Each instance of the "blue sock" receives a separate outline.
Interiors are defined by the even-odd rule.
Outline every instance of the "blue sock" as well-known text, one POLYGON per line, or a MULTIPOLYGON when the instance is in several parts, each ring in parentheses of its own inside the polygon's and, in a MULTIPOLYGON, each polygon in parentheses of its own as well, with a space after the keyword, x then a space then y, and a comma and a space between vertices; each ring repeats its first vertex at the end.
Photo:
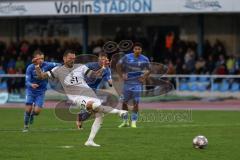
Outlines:
POLYGON ((25 112, 24 115, 24 125, 28 125, 30 116, 30 113, 29 112, 25 112))
POLYGON ((123 116, 123 120, 126 121, 128 120, 128 114, 127 114, 123 116))
POLYGON ((132 122, 133 121, 137 121, 138 119, 138 112, 132 112, 131 117, 132 122))
POLYGON ((31 118, 35 117, 33 116, 37 114, 33 111, 32 111, 30 115, 30 119, 31 118))
POLYGON ((37 116, 39 114, 34 111, 32 111, 30 115, 30 123, 32 124, 35 114, 37 116))

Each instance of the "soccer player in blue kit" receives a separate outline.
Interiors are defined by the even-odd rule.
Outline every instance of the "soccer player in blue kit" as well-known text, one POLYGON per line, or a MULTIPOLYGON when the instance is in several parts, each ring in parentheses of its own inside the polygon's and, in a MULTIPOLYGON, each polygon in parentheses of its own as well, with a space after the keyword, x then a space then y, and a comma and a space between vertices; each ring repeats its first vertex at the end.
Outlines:
MULTIPOLYGON (((24 127, 23 132, 27 132, 29 127, 29 123, 33 125, 34 116, 35 116, 39 115, 42 109, 44 103, 45 93, 47 89, 48 80, 44 80, 38 79, 36 74, 35 65, 31 64, 27 67, 26 72, 26 78, 25 82, 26 88, 26 104, 24 116, 24 127)), ((43 71, 49 71, 53 68, 57 66, 58 66, 58 64, 53 62, 48 62, 44 61, 44 55, 41 51, 37 50, 36 50, 33 55, 33 61, 40 66, 43 71)))
MULTIPOLYGON (((131 99, 133 103, 133 110, 131 114, 131 127, 133 128, 137 128, 136 124, 138 117, 139 103, 144 81, 146 80, 150 73, 149 64, 149 60, 146 56, 142 55, 142 44, 138 42, 134 44, 133 49, 133 53, 130 53, 125 55, 121 58, 117 64, 117 71, 120 77, 124 82, 123 89, 123 100, 122 109, 124 110, 128 110, 128 104, 131 99)), ((120 127, 118 128, 130 126, 129 125, 128 115, 126 114, 123 118, 123 122, 118 126, 120 127)))
MULTIPOLYGON (((111 70, 110 69, 107 65, 106 67, 103 71, 102 76, 102 77, 95 79, 86 77, 85 79, 86 81, 89 86, 90 87, 94 90, 99 89, 99 85, 103 82, 107 82, 110 87, 112 86, 111 70)), ((86 64, 87 67, 92 70, 95 71, 99 70, 102 67, 103 63, 105 63, 103 64, 109 65, 109 61, 106 53, 100 53, 98 57, 98 62, 91 62, 86 64)))
MULTIPOLYGON (((105 68, 102 73, 102 76, 97 78, 91 78, 86 76, 85 79, 86 83, 87 81, 88 86, 92 88, 96 93, 97 89, 101 89, 100 86, 103 83, 108 83, 108 86, 111 87, 112 87, 112 84, 111 71, 109 67, 109 61, 107 55, 108 54, 101 52, 98 57, 98 62, 92 62, 85 64, 88 68, 94 71, 96 71, 102 68, 103 64, 107 65, 105 67, 105 68)), ((76 124, 78 129, 82 129, 83 121, 87 119, 90 115, 89 113, 79 113, 77 117, 77 119, 76 124)))

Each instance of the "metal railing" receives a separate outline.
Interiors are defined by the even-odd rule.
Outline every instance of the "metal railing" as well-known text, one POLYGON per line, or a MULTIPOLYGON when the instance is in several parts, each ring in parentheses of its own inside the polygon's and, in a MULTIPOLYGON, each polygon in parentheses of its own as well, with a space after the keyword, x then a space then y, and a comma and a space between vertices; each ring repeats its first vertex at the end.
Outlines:
MULTIPOLYGON (((187 79, 194 78, 198 78, 196 79, 203 77, 207 78, 210 86, 210 91, 214 91, 214 89, 213 87, 215 83, 220 83, 222 82, 217 82, 215 81, 219 79, 224 80, 229 80, 238 82, 240 85, 240 75, 165 75, 151 74, 151 77, 163 79, 162 78, 172 79, 174 81, 176 88, 177 91, 180 91, 180 88, 179 88, 182 82, 183 83, 185 80, 185 83, 193 83, 195 82, 191 82, 187 79)), ((2 78, 25 78, 25 74, 0 74, 0 81, 1 79, 2 78)), ((196 81, 195 81, 196 83, 198 82, 196 81)), ((239 90, 240 92, 240 87, 239 90)), ((229 83, 231 83, 230 81, 229 83)))

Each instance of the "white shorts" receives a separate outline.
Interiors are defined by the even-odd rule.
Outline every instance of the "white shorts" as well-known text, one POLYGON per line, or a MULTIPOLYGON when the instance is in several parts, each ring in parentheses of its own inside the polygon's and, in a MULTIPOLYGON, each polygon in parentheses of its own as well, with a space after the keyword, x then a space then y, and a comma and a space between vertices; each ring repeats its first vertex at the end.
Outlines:
POLYGON ((75 105, 81 106, 82 109, 86 109, 86 105, 89 101, 93 101, 93 102, 96 106, 100 106, 102 104, 100 99, 91 97, 76 95, 67 95, 70 101, 72 101, 72 103, 77 104, 75 105))

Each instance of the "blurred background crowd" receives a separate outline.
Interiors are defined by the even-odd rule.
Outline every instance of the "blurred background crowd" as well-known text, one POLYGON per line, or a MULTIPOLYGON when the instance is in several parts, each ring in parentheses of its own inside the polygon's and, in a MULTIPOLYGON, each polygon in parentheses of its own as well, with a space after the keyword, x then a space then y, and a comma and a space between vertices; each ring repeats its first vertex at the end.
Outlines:
MULTIPOLYGON (((145 37, 137 38, 137 36, 131 35, 131 37, 127 36, 120 36, 116 35, 114 41, 118 42, 122 39, 130 39, 134 41, 140 41, 144 47, 144 53, 151 61, 163 63, 169 67, 168 74, 218 74, 222 75, 227 74, 240 74, 240 57, 233 54, 227 53, 223 42, 217 39, 213 45, 207 39, 205 42, 203 48, 203 52, 200 57, 197 53, 197 43, 194 41, 187 41, 174 38, 174 33, 170 32, 165 38, 165 42, 162 43, 158 41, 150 45, 150 43, 145 37)), ((31 62, 33 52, 38 49, 44 52, 46 61, 54 61, 61 62, 63 52, 67 49, 74 49, 78 54, 82 54, 82 44, 75 39, 66 40, 62 42, 58 39, 46 39, 36 40, 33 41, 23 40, 18 43, 13 42, 7 43, 3 41, 0 41, 0 74, 24 74, 26 68, 31 62)), ((88 54, 97 54, 102 51, 102 45, 112 39, 98 39, 97 41, 92 41, 88 47, 88 54)))

